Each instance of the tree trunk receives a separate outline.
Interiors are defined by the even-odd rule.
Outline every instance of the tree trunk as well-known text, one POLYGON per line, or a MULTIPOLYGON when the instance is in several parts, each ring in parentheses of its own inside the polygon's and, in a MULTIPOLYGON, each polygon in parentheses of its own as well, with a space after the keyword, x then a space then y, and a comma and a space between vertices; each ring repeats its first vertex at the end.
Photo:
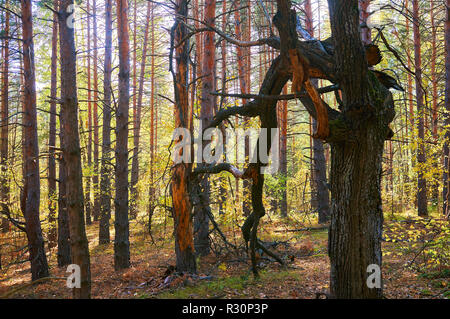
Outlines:
MULTIPOLYGON (((312 195, 313 199, 312 201, 315 205, 314 209, 317 209, 318 213, 318 223, 325 223, 329 221, 330 217, 329 192, 327 184, 326 162, 324 154, 324 149, 323 142, 319 139, 313 137, 313 141, 312 145, 313 149, 313 171, 312 178, 314 187, 312 195)), ((305 1, 305 10, 307 17, 306 29, 311 36, 314 36, 313 21, 313 16, 311 8, 310 0, 305 1)), ((312 127, 313 131, 317 131, 317 121, 312 117, 312 127)), ((312 83, 317 83, 317 80, 312 83)))
POLYGON ((331 172, 331 197, 332 206, 328 248, 331 266, 331 294, 337 298, 382 298, 382 281, 380 272, 380 286, 368 286, 368 266, 373 265, 380 267, 382 262, 381 241, 383 221, 383 213, 381 207, 381 169, 384 140, 389 136, 389 124, 393 119, 394 113, 392 96, 388 90, 380 84, 374 75, 368 69, 362 42, 360 41, 359 22, 357 3, 328 0, 332 33, 335 49, 336 77, 339 81, 343 96, 342 115, 343 122, 349 127, 348 135, 338 141, 329 140, 332 149, 331 172))
POLYGON ((34 54, 32 13, 32 5, 30 0, 22 0, 21 4, 24 68, 24 112, 23 116, 24 134, 24 145, 25 175, 24 195, 25 209, 24 213, 31 265, 32 281, 41 278, 49 276, 48 266, 44 248, 44 244, 39 216, 40 190, 39 154, 37 128, 37 119, 35 77, 34 54))
MULTIPOLYGON (((280 139, 280 160, 281 194, 281 199, 279 204, 280 208, 280 213, 282 217, 288 217, 287 196, 287 125, 288 105, 287 100, 280 102, 281 109, 279 113, 280 113, 280 126, 281 130, 280 139)), ((287 95, 287 85, 283 89, 283 93, 287 95)))
MULTIPOLYGON (((157 140, 157 118, 155 115, 156 108, 155 101, 155 45, 154 22, 154 10, 155 6, 152 6, 151 17, 151 84, 151 92, 150 103, 151 107, 150 142, 150 176, 149 199, 148 226, 149 234, 151 234, 152 220, 153 215, 155 207, 156 192, 156 188, 154 184, 154 168, 155 156, 157 140)), ((194 87, 192 90, 194 91, 194 87)))
MULTIPOLYGON (((8 92, 9 88, 9 40, 10 12, 5 9, 4 22, 4 37, 2 55, 3 60, 2 63, 3 68, 2 70, 1 92, 0 127, 0 200, 1 230, 2 234, 8 232, 9 228, 9 222, 5 216, 9 215, 9 189, 8 166, 8 142, 9 120, 8 121, 9 113, 9 96, 8 92)), ((5 6, 8 7, 8 1, 6 1, 5 6)))
MULTIPOLYGON (((133 11, 133 55, 132 59, 133 73, 133 83, 132 87, 133 91, 133 137, 134 142, 132 163, 131 176, 130 199, 130 219, 136 218, 137 212, 137 193, 136 186, 138 179, 138 174, 135 174, 136 168, 139 164, 138 160, 136 159, 138 152, 135 150, 139 148, 139 144, 135 142, 136 136, 137 135, 135 132, 137 128, 137 2, 138 1, 134 0, 133 11)), ((146 22, 146 27, 148 23, 148 16, 146 22)), ((145 55, 141 57, 145 60, 145 55)))
POLYGON ((424 138, 424 110, 423 99, 422 80, 421 57, 421 40, 419 26, 419 5, 418 0, 413 0, 413 21, 414 43, 415 65, 415 74, 417 109, 417 115, 419 119, 418 124, 418 146, 417 155, 418 175, 417 196, 418 216, 428 216, 427 203, 427 182, 423 173, 426 160, 424 138))
POLYGON ((111 66, 112 44, 112 0, 105 0, 105 45, 104 68, 104 77, 103 88, 104 92, 103 105, 103 123, 102 146, 101 176, 100 187, 100 206, 99 239, 99 244, 106 244, 110 242, 109 222, 111 211, 111 184, 110 180, 111 176, 111 120, 111 66))
POLYGON ((61 115, 63 127, 63 154, 66 166, 66 201, 69 220, 70 239, 72 258, 72 262, 80 267, 81 273, 81 288, 73 288, 73 294, 74 298, 90 298, 91 282, 89 248, 85 228, 82 177, 81 152, 79 137, 78 114, 78 106, 76 80, 76 56, 74 36, 74 28, 69 26, 71 20, 70 15, 74 13, 68 8, 73 5, 73 0, 64 0, 60 2, 59 17, 60 56, 65 58, 61 60, 61 115))
POLYGON ((444 124, 445 129, 444 146, 443 150, 444 154, 444 162, 443 185, 443 212, 445 217, 450 218, 450 205, 449 201, 450 197, 449 195, 450 189, 449 181, 450 183, 450 156, 449 152, 450 134, 450 0, 446 0, 446 9, 445 32, 445 82, 446 80, 445 89, 445 101, 444 124))
POLYGON ((116 185, 115 206, 115 221, 114 264, 116 270, 130 267, 129 234, 128 205, 128 128, 129 106, 129 87, 130 73, 129 50, 128 13, 128 4, 126 0, 117 0, 117 19, 119 50, 119 92, 118 105, 116 115, 116 172, 115 181, 116 185))
MULTIPOLYGON (((48 244, 49 250, 57 245, 56 213, 57 194, 56 189, 56 165, 55 158, 56 136, 56 114, 57 110, 56 106, 57 92, 57 52, 58 30, 57 14, 53 13, 52 38, 51 74, 51 83, 50 96, 51 100, 50 105, 49 141, 48 150, 49 154, 48 161, 48 197, 49 219, 50 228, 48 238, 48 244)), ((57 1, 54 0, 54 7, 57 11, 57 1)))
MULTIPOLYGON (((360 22, 361 24, 365 24, 367 26, 369 15, 369 8, 371 0, 359 0, 360 18, 360 22)), ((361 28, 361 38, 363 43, 366 44, 370 44, 371 42, 371 29, 367 27, 363 27, 365 28, 361 28)))
MULTIPOLYGON (((176 270, 179 272, 195 273, 196 271, 191 213, 192 207, 189 196, 189 181, 192 168, 192 164, 183 162, 177 164, 173 167, 171 189, 172 194, 176 261, 176 270)), ((172 29, 173 35, 173 43, 175 52, 176 70, 172 73, 174 78, 175 106, 174 115, 176 128, 188 128, 190 122, 189 116, 188 89, 188 76, 189 44, 187 41, 183 41, 187 33, 187 29, 185 24, 188 12, 187 0, 177 0, 175 12, 176 16, 174 25, 172 29)))
MULTIPOLYGON (((66 193, 66 165, 64 157, 64 154, 61 154, 59 158, 58 196, 58 244, 57 259, 59 267, 63 267, 68 265, 72 263, 71 260, 70 233, 69 228, 69 220, 67 208, 66 193)), ((63 143, 64 139, 63 122, 62 116, 60 116, 60 131, 59 137, 60 143, 60 147, 64 153, 63 143)), ((60 115, 63 113, 60 111, 60 115)))
POLYGON ((92 14, 93 18, 93 46, 94 44, 93 52, 94 56, 93 57, 94 66, 93 67, 93 112, 93 147, 93 173, 92 180, 94 199, 94 203, 92 212, 94 217, 94 220, 97 221, 99 217, 100 213, 99 190, 99 135, 98 112, 98 56, 97 33, 96 1, 97 0, 93 0, 92 8, 93 10, 92 14))
MULTIPOLYGON (((213 31, 207 31, 204 36, 204 46, 205 52, 202 61, 202 91, 200 117, 202 128, 202 134, 211 121, 214 115, 214 110, 216 99, 210 93, 215 91, 215 75, 216 71, 215 50, 215 39, 213 31)), ((204 175, 199 182, 201 190, 199 203, 194 206, 194 242, 195 250, 197 255, 206 256, 209 252, 209 225, 210 197, 210 185, 208 175, 204 175)), ((205 21, 207 25, 215 26, 215 18, 216 0, 205 0, 205 21)), ((203 148, 213 141, 203 140, 203 148)), ((203 163, 198 166, 205 165, 203 163)))
POLYGON ((91 187, 92 177, 90 172, 92 164, 92 104, 91 75, 91 23, 90 0, 88 0, 87 3, 87 52, 86 56, 87 60, 87 85, 88 111, 87 118, 88 141, 86 146, 87 164, 89 168, 89 172, 85 178, 86 182, 85 197, 86 221, 88 225, 92 223, 91 213, 92 209, 91 200, 91 187))
POLYGON ((152 4, 148 1, 147 6, 146 25, 145 25, 143 49, 141 59, 140 72, 139 87, 136 107, 133 110, 133 139, 134 143, 132 163, 131 176, 131 186, 130 195, 132 203, 130 212, 135 218, 137 207, 137 201, 139 196, 138 191, 136 187, 139 179, 139 149, 141 116, 142 102, 144 86, 145 71, 148 41, 149 26, 151 18, 151 10, 152 4))
MULTIPOLYGON (((247 73, 250 69, 249 65, 245 65, 249 62, 246 55, 247 49, 240 46, 236 46, 236 51, 238 67, 238 72, 239 82, 241 94, 249 94, 250 92, 247 73)), ((243 199, 242 203, 243 211, 244 216, 248 216, 251 212, 250 197, 251 192, 250 189, 250 182, 244 178, 243 183, 243 199)), ((243 23, 242 15, 238 9, 239 8, 235 8, 235 27, 236 39, 240 40, 245 39, 247 27, 243 23)), ((245 160, 248 164, 249 148, 249 140, 246 136, 245 141, 245 160)), ((248 119, 244 118, 244 127, 248 127, 248 119)), ((247 99, 242 98, 242 103, 244 106, 247 102, 247 99)), ((240 5, 242 1, 247 1, 245 0, 236 1, 237 5, 240 5)), ((237 186, 236 191, 237 193, 237 186)))

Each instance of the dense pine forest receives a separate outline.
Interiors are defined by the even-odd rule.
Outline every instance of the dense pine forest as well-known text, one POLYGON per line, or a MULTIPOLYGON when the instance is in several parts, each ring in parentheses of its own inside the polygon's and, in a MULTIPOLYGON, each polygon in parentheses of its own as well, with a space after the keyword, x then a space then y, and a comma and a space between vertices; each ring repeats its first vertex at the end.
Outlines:
POLYGON ((450 298, 450 0, 32 0, 0 0, 0 298, 50 299, 127 298, 256 298, 261 299, 450 298))

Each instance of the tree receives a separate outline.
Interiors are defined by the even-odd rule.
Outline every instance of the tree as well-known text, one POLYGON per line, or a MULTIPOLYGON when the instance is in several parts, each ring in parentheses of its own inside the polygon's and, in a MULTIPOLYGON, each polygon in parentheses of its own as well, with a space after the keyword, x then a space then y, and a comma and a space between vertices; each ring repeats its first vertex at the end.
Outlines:
POLYGON ((111 152, 111 95, 112 91, 111 84, 111 78, 112 32, 112 0, 106 0, 105 5, 105 43, 104 66, 104 76, 103 89, 104 93, 103 104, 103 123, 102 146, 100 193, 100 211, 99 234, 99 244, 106 244, 110 242, 109 223, 111 208, 111 199, 110 178, 111 172, 110 168, 111 152))
POLYGON ((25 225, 28 242, 31 266, 32 280, 36 280, 40 278, 47 277, 49 273, 47 260, 44 248, 44 243, 39 216, 40 190, 39 159, 39 154, 37 128, 36 86, 35 81, 34 49, 33 36, 32 5, 31 0, 21 0, 21 7, 22 28, 23 42, 23 53, 24 91, 23 102, 24 148, 24 189, 23 194, 25 225))
POLYGON ((128 203, 128 127, 129 105, 129 87, 130 73, 129 50, 128 13, 128 4, 126 0, 117 0, 117 17, 119 52, 119 93, 118 104, 116 114, 116 159, 115 184, 116 188, 115 201, 115 224, 114 259, 114 266, 116 270, 130 267, 129 236, 128 203))
MULTIPOLYGON (((86 149, 87 164, 89 168, 89 172, 92 165, 92 101, 91 78, 91 22, 90 1, 88 0, 87 3, 87 53, 86 57, 87 59, 87 90, 88 106, 87 123, 88 139, 86 149)), ((92 177, 90 171, 85 178, 86 182, 85 195, 86 223, 88 225, 92 223, 91 213, 92 209, 91 200, 91 187, 92 177)), ((95 185, 94 190, 95 192, 95 185)))
MULTIPOLYGON (((172 169, 171 194, 172 196, 172 212, 174 220, 175 247, 176 259, 176 270, 179 272, 195 273, 196 271, 191 214, 192 206, 189 196, 189 189, 190 175, 192 168, 192 164, 183 161, 174 165, 172 169)), ((171 30, 171 51, 175 51, 176 70, 173 70, 171 62, 171 70, 174 82, 175 106, 174 115, 176 128, 190 128, 188 93, 188 71, 189 49, 188 41, 183 41, 187 33, 187 27, 186 27, 188 12, 187 0, 177 0, 175 4, 175 22, 171 30)), ((180 149, 180 156, 184 157, 183 149, 180 149)))
POLYGON ((84 208, 84 202, 82 182, 81 150, 79 137, 78 114, 78 106, 76 76, 76 57, 73 22, 73 0, 61 0, 58 17, 60 44, 60 56, 65 58, 61 60, 61 113, 63 136, 63 156, 65 161, 66 193, 65 199, 69 221, 70 238, 72 262, 80 267, 81 273, 81 288, 73 288, 73 294, 74 298, 90 298, 91 290, 90 260, 88 242, 85 229, 84 208))
POLYGON ((444 156, 443 191, 443 211, 445 217, 450 218, 450 205, 449 200, 450 184, 450 160, 449 162, 450 155, 449 151, 450 131, 450 0, 446 0, 446 9, 445 32, 445 112, 444 123, 445 127, 444 146, 443 150, 444 156))
MULTIPOLYGON (((204 52, 202 61, 202 75, 201 104, 200 117, 203 137, 204 132, 203 128, 206 128, 213 119, 215 105, 216 101, 215 96, 211 94, 215 89, 216 60, 215 57, 215 42, 214 31, 207 31, 204 35, 204 52)), ((199 200, 198 204, 194 206, 194 243, 196 254, 204 256, 209 253, 209 234, 210 194, 210 183, 207 175, 204 175, 199 182, 201 191, 199 194, 199 200)), ((216 0, 205 0, 205 24, 215 27, 215 18, 216 0)), ((203 138, 202 149, 211 142, 203 138)), ((201 162, 199 165, 203 165, 201 162)))
MULTIPOLYGON (((351 3, 333 0, 328 0, 333 41, 335 49, 334 60, 336 68, 336 78, 342 91, 343 98, 341 108, 340 121, 348 130, 341 140, 330 141, 332 152, 330 180, 332 199, 331 223, 329 233, 329 252, 331 267, 331 293, 338 298, 382 298, 382 286, 370 289, 366 283, 368 265, 374 264, 381 268, 381 238, 383 219, 380 190, 382 157, 384 141, 393 134, 388 125, 395 115, 392 96, 386 87, 382 86, 372 72, 368 70, 362 42, 360 41, 358 12, 356 1, 351 3)), ((333 135, 332 129, 329 136, 333 135)))
POLYGON ((417 196, 418 216, 428 216, 427 201, 427 182, 423 175, 424 166, 426 162, 425 152, 424 129, 424 118, 425 116, 424 111, 423 98, 422 77, 421 54, 421 40, 419 24, 419 5, 418 0, 413 0, 413 26, 414 40, 415 72, 416 98, 418 119, 418 148, 417 153, 418 173, 418 185, 417 196))
MULTIPOLYGON (((324 149, 323 142, 317 138, 313 138, 313 172, 312 176, 314 184, 314 188, 312 196, 312 201, 315 205, 314 209, 317 209, 318 213, 318 219, 319 223, 325 223, 329 221, 330 216, 329 195, 329 191, 327 185, 327 177, 326 162, 324 154, 324 149)), ((306 31, 314 38, 313 17, 311 7, 310 0, 305 1, 306 23, 306 31)), ((312 117, 312 125, 313 131, 317 131, 317 121, 312 117)))
MULTIPOLYGON (((9 223, 6 217, 10 215, 8 206, 9 202, 9 189, 8 166, 8 145, 9 119, 9 40, 10 18, 10 12, 5 9, 4 20, 4 41, 2 55, 3 60, 1 73, 2 73, 1 89, 0 128, 0 201, 1 225, 1 232, 4 233, 8 232, 9 223)), ((4 4, 8 7, 8 1, 4 4)))
MULTIPOLYGON (((57 196, 56 187, 56 163, 55 159, 56 137, 56 114, 57 110, 56 106, 57 94, 57 52, 58 30, 58 20, 56 12, 53 14, 52 31, 52 44, 51 67, 50 109, 49 137, 48 154, 49 152, 48 163, 48 197, 49 219, 50 228, 48 237, 49 243, 48 242, 49 249, 56 246, 57 241, 56 216, 56 200, 57 196)), ((55 0, 54 5, 55 9, 57 6, 57 1, 55 0)))
POLYGON ((100 213, 99 193, 98 189, 99 183, 99 173, 98 175, 99 167, 99 135, 98 112, 98 55, 97 32, 97 27, 96 0, 93 0, 92 10, 93 22, 93 46, 94 44, 93 53, 94 53, 93 60, 94 63, 93 68, 93 115, 93 152, 93 171, 92 182, 94 189, 94 201, 93 210, 94 220, 97 221, 99 217, 100 213))
POLYGON ((133 215, 135 215, 137 207, 138 194, 137 185, 139 178, 139 149, 141 116, 142 102, 144 87, 145 70, 147 54, 148 40, 149 27, 151 18, 151 10, 152 6, 151 2, 147 2, 147 11, 145 28, 144 35, 144 39, 141 62, 140 69, 139 87, 137 99, 137 104, 133 108, 133 138, 134 144, 133 151, 131 175, 131 185, 130 196, 132 201, 132 205, 131 210, 133 215))
POLYGON ((157 148, 157 123, 155 99, 155 88, 156 90, 155 81, 155 47, 154 12, 155 6, 152 6, 151 17, 151 84, 151 94, 150 99, 151 113, 150 122, 151 120, 150 129, 150 176, 149 199, 148 228, 150 234, 151 234, 152 222, 153 215, 155 207, 155 197, 156 188, 154 184, 154 169, 155 155, 157 148))

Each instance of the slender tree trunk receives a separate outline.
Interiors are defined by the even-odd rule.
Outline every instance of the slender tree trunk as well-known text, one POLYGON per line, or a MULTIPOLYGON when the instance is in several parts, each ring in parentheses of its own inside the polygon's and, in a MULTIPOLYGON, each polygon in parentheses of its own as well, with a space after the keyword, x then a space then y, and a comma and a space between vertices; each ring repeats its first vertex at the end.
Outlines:
POLYGON ((71 246, 72 262, 80 267, 81 273, 81 288, 73 288, 73 294, 74 298, 90 298, 91 283, 89 250, 85 227, 82 176, 81 153, 79 136, 77 91, 76 80, 76 56, 74 36, 74 28, 70 25, 72 21, 70 17, 73 12, 68 8, 73 7, 73 0, 64 0, 60 2, 59 15, 60 56, 65 58, 61 60, 61 112, 63 135, 63 154, 66 166, 66 202, 69 219, 70 241, 71 246))
POLYGON ((147 8, 146 23, 145 27, 143 48, 141 60, 140 71, 139 88, 136 107, 133 110, 133 121, 134 125, 133 130, 133 139, 134 143, 132 163, 131 176, 131 188, 130 195, 132 203, 131 211, 133 216, 136 214, 138 195, 137 185, 139 178, 139 149, 141 116, 142 102, 144 87, 145 70, 147 53, 148 41, 148 36, 150 23, 151 17, 151 9, 152 5, 151 2, 147 2, 147 8))
POLYGON ((424 172, 426 160, 424 138, 424 110, 423 99, 422 80, 421 57, 421 39, 419 25, 419 5, 418 0, 413 0, 413 21, 414 43, 415 65, 415 73, 417 109, 418 121, 418 141, 419 143, 417 153, 418 177, 417 201, 418 209, 418 216, 428 216, 427 205, 427 182, 424 176, 424 172))
MULTIPOLYGON (((2 68, 1 94, 0 125, 1 123, 0 132, 0 204, 1 202, 0 208, 2 217, 1 232, 4 233, 8 232, 9 228, 9 223, 7 219, 4 215, 9 215, 9 189, 8 166, 8 140, 9 122, 8 118, 9 114, 9 69, 9 45, 10 13, 9 11, 5 10, 4 21, 4 37, 2 55, 3 60, 2 62, 3 70, 2 68)), ((8 7, 8 1, 6 1, 5 6, 8 7)))
MULTIPOLYGON (((156 192, 156 188, 154 184, 154 167, 157 138, 156 134, 157 130, 157 118, 155 112, 156 112, 155 97, 155 44, 154 21, 154 10, 155 6, 152 6, 151 17, 151 90, 150 103, 151 107, 150 144, 150 176, 149 199, 149 204, 148 225, 149 233, 151 234, 152 223, 152 219, 155 207, 156 192)), ((194 88, 191 89, 195 92, 194 88)))
MULTIPOLYGON (((430 15, 431 17, 432 46, 431 67, 432 91, 432 135, 434 142, 438 142, 438 94, 437 90, 438 88, 438 84, 436 74, 436 68, 437 50, 436 41, 437 37, 435 21, 435 2, 431 1, 430 15)), ((436 167, 435 172, 433 176, 431 198, 434 205, 438 205, 439 199, 439 173, 436 172, 440 163, 441 157, 440 151, 436 151, 433 155, 436 167)))
MULTIPOLYGON (((247 52, 244 47, 236 46, 236 50, 238 66, 238 74, 241 94, 246 94, 250 93, 248 79, 246 72, 248 66, 244 65, 249 62, 245 53, 247 52)), ((248 216, 250 213, 250 184, 248 180, 243 180, 243 212, 244 216, 248 216)), ((244 37, 245 26, 243 23, 240 11, 235 8, 235 31, 237 40, 242 40, 244 37)), ((249 150, 249 141, 246 136, 245 143, 245 161, 248 162, 249 150)), ((244 106, 247 102, 247 99, 242 99, 242 103, 244 106)), ((235 2, 239 6, 241 2, 246 0, 243 0, 235 2)), ((245 127, 248 121, 244 118, 244 125, 245 127)))
MULTIPOLYGON (((329 190, 327 184, 327 175, 326 162, 324 154, 324 147, 323 142, 319 139, 313 137, 313 172, 312 176, 314 187, 313 197, 315 197, 313 201, 316 205, 314 208, 318 210, 318 223, 325 223, 329 221, 330 217, 329 190)), ((310 0, 305 1, 305 10, 307 17, 306 29, 312 37, 314 35, 313 20, 313 16, 311 8, 310 0)), ((315 132, 317 128, 317 121, 312 117, 312 128, 315 132)), ((368 35, 370 42, 370 31, 368 35)))
POLYGON ((94 216, 94 220, 97 221, 100 214, 99 191, 99 135, 98 112, 98 48, 97 33, 96 0, 93 0, 92 8, 93 10, 92 14, 93 18, 93 46, 94 44, 93 53, 93 60, 94 64, 93 69, 93 115, 93 172, 92 183, 94 192, 94 203, 92 212, 94 216))
POLYGON ((23 117, 24 133, 24 145, 25 175, 24 196, 25 208, 24 215, 26 223, 26 229, 31 265, 32 281, 41 278, 49 276, 48 266, 44 248, 44 244, 39 216, 40 190, 39 159, 39 154, 37 128, 37 119, 34 58, 33 30, 32 13, 32 5, 30 0, 22 0, 21 5, 23 44, 24 68, 24 112, 23 117))
POLYGON ((450 164, 449 160, 450 156, 449 152, 450 134, 450 0, 446 0, 446 9, 445 32, 445 83, 446 81, 445 90, 445 105, 444 122, 445 126, 444 149, 444 163, 443 186, 443 212, 445 217, 450 218, 450 207, 449 200, 450 184, 449 186, 450 178, 450 164))
MULTIPOLYGON (((56 189, 56 163, 55 158, 56 136, 56 114, 57 110, 56 106, 57 92, 57 52, 58 30, 58 18, 55 12, 53 16, 52 35, 52 45, 51 68, 51 83, 50 96, 51 100, 50 105, 49 141, 48 173, 48 197, 49 219, 50 228, 48 238, 48 244, 49 250, 57 245, 56 213, 57 194, 56 189)), ((54 7, 57 11, 57 1, 54 0, 54 7)))
MULTIPOLYGON (((225 95, 227 92, 227 52, 226 41, 222 39, 221 46, 221 53, 222 57, 221 66, 222 91, 225 95)), ((227 196, 227 190, 225 186, 227 177, 220 177, 219 180, 220 185, 219 188, 219 216, 225 213, 226 202, 227 196)), ((227 152, 226 141, 225 128, 222 124, 221 129, 224 138, 223 141, 223 145, 224 161, 227 162, 227 152)), ((227 15, 226 17, 225 13, 222 17, 222 30, 226 30, 227 15)), ((222 0, 222 12, 227 12, 227 0, 222 0)), ((220 104, 221 109, 226 97, 222 97, 220 104)), ((214 109, 217 110, 217 105, 214 109)))
MULTIPOLYGON (((196 273, 196 267, 193 238, 192 220, 191 215, 192 207, 189 195, 189 183, 192 164, 182 162, 177 164, 173 167, 171 188, 173 205, 176 263, 176 268, 178 272, 196 273)), ((177 0, 175 11, 176 17, 175 23, 172 29, 173 35, 176 65, 176 69, 173 74, 174 78, 175 106, 174 115, 176 128, 188 128, 190 121, 188 117, 189 112, 188 91, 188 76, 189 44, 187 41, 183 41, 187 33, 187 29, 185 24, 188 12, 187 0, 177 0)))
MULTIPOLYGON (((371 0, 359 0, 360 18, 360 23, 365 24, 367 26, 369 15, 369 8, 371 0)), ((366 44, 370 44, 371 42, 371 29, 367 27, 363 28, 361 28, 361 38, 363 43, 366 44)))
POLYGON ((86 146, 87 158, 87 163, 89 168, 89 172, 85 178, 86 180, 85 198, 86 218, 86 224, 92 224, 91 213, 92 208, 91 201, 91 185, 92 177, 90 172, 92 164, 92 108, 91 75, 91 26, 90 22, 91 18, 90 7, 90 1, 88 0, 87 3, 87 62, 87 76, 88 114, 87 124, 88 136, 88 142, 86 146))
MULTIPOLYGON (((200 117, 202 128, 202 135, 214 116, 214 110, 216 99, 210 93, 215 91, 215 77, 216 71, 214 31, 207 31, 204 36, 204 45, 205 53, 202 60, 202 91, 200 117)), ((199 182, 200 183, 201 193, 199 194, 200 200, 198 204, 194 206, 194 242, 195 250, 197 255, 206 256, 209 252, 209 224, 210 198, 210 191, 211 189, 208 175, 204 175, 199 182)), ((215 20, 216 0, 205 0, 205 21, 207 25, 215 26, 215 20)), ((203 150, 210 141, 203 139, 203 150)), ((203 164, 199 164, 201 167, 203 164)))
MULTIPOLYGON (((136 142, 137 118, 137 54, 137 2, 138 1, 134 0, 133 13, 133 55, 132 59, 133 73, 133 138, 134 142, 131 175, 130 200, 131 203, 130 208, 130 219, 135 218, 137 214, 137 191, 136 186, 138 179, 138 175, 135 171, 139 164, 137 157, 139 146, 136 142)), ((148 16, 146 20, 146 25, 148 25, 148 16)), ((145 59, 144 55, 140 58, 145 59)))
POLYGON ((117 19, 119 50, 119 92, 118 105, 116 115, 116 172, 115 181, 116 185, 115 206, 115 221, 114 264, 116 270, 130 267, 129 234, 128 203, 128 129, 129 107, 129 88, 130 72, 129 49, 128 14, 128 5, 127 0, 117 0, 117 19))
POLYGON ((103 123, 102 146, 101 176, 100 187, 100 204, 101 208, 100 212, 99 233, 99 244, 105 244, 110 242, 109 222, 111 210, 111 184, 110 180, 111 176, 111 101, 111 66, 112 44, 112 0, 105 0, 105 43, 104 66, 104 77, 103 88, 104 92, 103 105, 103 123))
MULTIPOLYGON (((280 112, 280 126, 281 130, 280 139, 280 162, 281 184, 281 189, 280 212, 282 217, 288 217, 287 196, 287 125, 288 105, 287 100, 280 102, 281 107, 280 112)), ((287 85, 283 89, 283 93, 287 95, 287 85)))

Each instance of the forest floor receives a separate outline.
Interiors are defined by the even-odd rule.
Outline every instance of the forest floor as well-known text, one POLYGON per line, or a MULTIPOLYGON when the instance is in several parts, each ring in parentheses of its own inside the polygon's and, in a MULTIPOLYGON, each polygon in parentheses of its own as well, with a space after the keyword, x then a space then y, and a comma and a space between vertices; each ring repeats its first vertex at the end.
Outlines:
MULTIPOLYGON (((249 270, 250 264, 243 250, 225 249, 214 234, 213 252, 209 255, 198 259, 198 276, 181 276, 174 274, 171 270, 175 264, 171 226, 167 220, 154 227, 154 244, 140 222, 131 221, 131 269, 115 272, 113 265, 113 243, 98 246, 98 223, 87 226, 91 257, 92 298, 316 298, 316 293, 326 292, 329 288, 329 276, 330 268, 327 253, 327 228, 317 226, 309 227, 292 219, 280 220, 270 217, 264 219, 260 229, 259 237, 287 262, 283 266, 264 256, 259 259, 260 277, 256 280, 249 270)), ((383 265, 384 293, 386 298, 450 298, 450 276, 448 234, 449 226, 447 221, 437 221, 443 228, 424 226, 422 221, 413 218, 386 220, 383 247, 383 265), (437 229, 445 234, 443 247, 433 244, 433 251, 429 252, 430 241, 420 240, 429 236, 437 229)), ((64 280, 50 280, 43 283, 24 287, 31 279, 28 262, 9 267, 6 271, 0 272, 0 296, 15 291, 8 298, 71 298, 71 293, 64 280)), ((66 277, 65 268, 58 268, 56 262, 56 251, 54 248, 48 256, 52 277, 66 277)), ((241 246, 237 228, 233 230, 224 231, 229 241, 241 246)), ((111 226, 112 239, 115 231, 111 226)))

